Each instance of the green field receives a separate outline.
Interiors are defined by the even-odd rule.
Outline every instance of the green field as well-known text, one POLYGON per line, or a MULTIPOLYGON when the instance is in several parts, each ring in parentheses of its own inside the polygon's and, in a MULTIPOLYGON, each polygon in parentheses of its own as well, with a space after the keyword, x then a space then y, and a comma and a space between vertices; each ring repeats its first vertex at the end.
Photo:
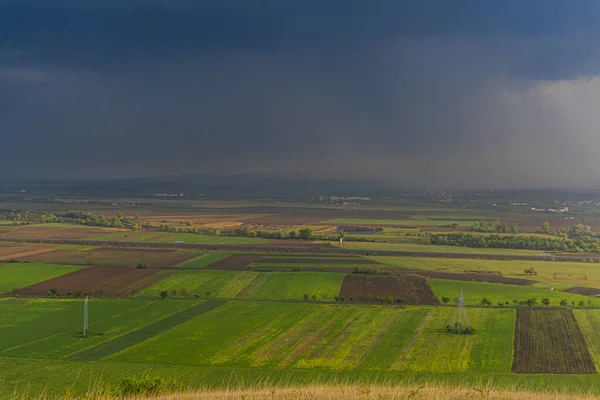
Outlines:
POLYGON ((65 358, 75 353, 115 339, 126 333, 142 328, 146 325, 192 306, 194 302, 166 302, 143 300, 92 300, 89 307, 90 319, 90 338, 82 338, 81 328, 82 318, 82 300, 38 300, 16 302, 0 301, 0 329, 2 333, 2 340, 0 344, 0 356, 8 356, 42 358, 65 358))
POLYGON ((294 262, 285 263, 257 262, 249 264, 249 266, 259 268, 263 267, 266 268, 272 267, 275 268, 282 268, 286 267, 291 268, 300 268, 304 267, 317 268, 366 268, 375 268, 386 267, 385 265, 371 264, 364 264, 356 263, 358 264, 342 263, 312 263, 311 260, 306 260, 306 262, 298 262, 298 260, 294 260, 294 262))
POLYGON ((269 239, 227 236, 215 236, 199 234, 168 234, 170 235, 159 239, 153 240, 154 241, 162 243, 173 243, 177 241, 182 241, 189 244, 263 244, 268 243, 269 239))
MULTIPOLYGON (((541 252, 537 250, 505 249, 499 248, 476 248, 452 246, 433 245, 413 243, 404 243, 400 242, 396 243, 376 242, 353 242, 347 240, 343 242, 343 248, 352 249, 381 250, 391 250, 425 252, 451 253, 468 254, 489 254, 512 255, 526 255, 539 256, 541 252)), ((389 238, 382 237, 378 234, 366 236, 365 237, 369 239, 382 240, 388 240, 389 238)), ((331 241, 330 244, 339 248, 339 242, 331 241)))
POLYGON ((419 372, 510 372, 512 361, 512 350, 515 315, 514 309, 500 310, 473 309, 469 310, 469 316, 472 326, 477 330, 475 335, 464 335, 450 334, 443 328, 451 323, 455 310, 451 308, 440 307, 430 310, 409 340, 409 344, 396 358, 391 368, 397 370, 407 370, 419 372))
POLYGON ((253 293, 251 297, 254 299, 290 299, 301 300, 305 294, 311 295, 316 295, 317 300, 326 301, 331 301, 339 294, 344 275, 339 273, 313 272, 302 273, 298 272, 269 272, 264 274, 266 278, 258 288, 253 293))
POLYGON ((101 235, 94 236, 89 238, 89 240, 107 240, 111 241, 116 240, 122 240, 127 238, 128 232, 116 232, 112 233, 109 233, 101 235))
POLYGON ((595 263, 538 261, 492 260, 460 259, 425 257, 368 257, 391 266, 415 269, 463 273, 467 270, 494 271, 499 271, 506 277, 523 278, 552 283, 554 282, 567 284, 573 286, 600 287, 600 266, 595 263), (534 268, 538 276, 525 275, 524 269, 534 268))
MULTIPOLYGON (((15 388, 29 388, 30 393, 63 393, 67 387, 79 394, 89 388, 90 382, 111 381, 127 374, 141 374, 146 371, 177 379, 195 386, 254 385, 261 381, 275 384, 343 381, 360 382, 442 382, 467 384, 483 388, 488 380, 499 385, 551 389, 560 385, 561 391, 591 389, 599 394, 600 375, 551 376, 520 375, 511 373, 515 308, 467 308, 474 330, 474 335, 459 335, 445 331, 455 312, 453 307, 371 307, 265 301, 127 300, 91 299, 90 304, 90 338, 81 338, 82 300, 28 299, 0 299, 0 398, 9 398, 15 388)), ((574 310, 595 361, 598 366, 598 333, 600 329, 600 310, 574 310)))
POLYGON ((305 273, 295 272, 263 272, 208 270, 185 270, 168 277, 139 293, 138 296, 159 296, 162 291, 168 291, 170 297, 193 297, 206 298, 208 292, 210 298, 247 298, 266 300, 282 300, 286 299, 303 300, 304 294, 315 295, 318 301, 332 301, 339 293, 344 274, 334 273, 309 272, 305 273), (178 292, 173 292, 174 288, 178 292))
POLYGON ((168 291, 170 297, 193 297, 197 296, 201 298, 235 298, 241 290, 260 274, 258 272, 240 271, 198 270, 199 271, 188 270, 184 271, 180 271, 173 275, 168 277, 146 289, 140 292, 137 296, 159 296, 162 291, 168 291), (185 288, 185 292, 181 291, 185 288))
POLYGON ((52 250, 73 250, 84 251, 91 250, 97 248, 94 246, 74 245, 62 245, 57 247, 56 247, 52 250))
POLYGON ((448 213, 446 214, 412 214, 410 218, 421 219, 426 219, 433 220, 440 219, 447 220, 445 219, 466 220, 489 220, 494 218, 488 216, 478 215, 467 213, 448 213))
POLYGON ((80 266, 62 265, 34 263, 9 263, 0 265, 0 293, 8 293, 15 289, 24 287, 75 271, 84 267, 80 266))
POLYGON ((178 267, 187 268, 203 268, 228 257, 232 254, 229 253, 219 252, 211 253, 204 254, 200 256, 177 265, 178 267))
POLYGON ((93 300, 90 305, 91 322, 89 339, 82 339, 80 329, 82 301, 29 300, 16 303, 6 301, 0 303, 1 316, 0 329, 3 339, 0 345, 0 357, 16 357, 119 361, 182 365, 255 367, 343 370, 361 369, 428 372, 508 372, 510 368, 514 310, 470 309, 471 322, 477 329, 477 335, 459 335, 446 333, 444 327, 450 322, 454 309, 444 307, 416 307, 405 310, 387 307, 348 307, 305 303, 158 301, 134 300, 93 300))
POLYGON ((550 306, 559 306, 561 300, 566 299, 570 305, 574 302, 584 301, 586 307, 591 300, 594 306, 600 306, 600 299, 591 297, 562 292, 557 290, 549 290, 537 287, 512 285, 495 283, 462 281, 438 279, 428 279, 428 283, 438 298, 446 297, 450 298, 452 303, 456 304, 455 300, 463 289, 464 301, 465 304, 474 305, 478 305, 484 297, 490 300, 494 306, 499 302, 504 304, 507 300, 511 306, 515 305, 513 300, 526 300, 532 298, 536 298, 539 306, 543 298, 547 298, 551 300, 550 306))

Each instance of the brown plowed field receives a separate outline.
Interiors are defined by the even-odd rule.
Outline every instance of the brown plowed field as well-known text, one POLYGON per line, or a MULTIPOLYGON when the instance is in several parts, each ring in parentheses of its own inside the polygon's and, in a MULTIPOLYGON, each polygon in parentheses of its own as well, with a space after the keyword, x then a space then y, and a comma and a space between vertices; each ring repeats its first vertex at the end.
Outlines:
POLYGON ((407 275, 418 275, 429 278, 434 278, 452 280, 483 282, 508 284, 525 286, 533 284, 536 281, 518 278, 511 278, 493 275, 474 274, 452 273, 446 272, 411 269, 398 268, 393 270, 394 272, 407 275))
POLYGON ((83 227, 67 228, 51 227, 36 225, 26 226, 18 227, 10 231, 3 234, 3 236, 18 238, 45 238, 68 239, 85 239, 117 232, 122 232, 126 233, 127 231, 123 229, 107 228, 91 228, 83 227))
POLYGON ((165 249, 127 249, 97 248, 95 249, 82 251, 78 250, 58 250, 41 254, 24 257, 22 259, 26 261, 59 264, 96 266, 131 267, 135 267, 139 264, 145 264, 150 268, 158 268, 173 267, 183 262, 198 256, 195 254, 183 254, 176 251, 165 249))
POLYGON ((561 309, 552 309, 548 310, 542 309, 520 308, 517 311, 514 340, 514 348, 513 371, 518 373, 571 374, 585 374, 596 373, 594 364, 587 347, 585 340, 577 322, 571 310, 561 309))
POLYGON ((109 268, 93 267, 91 268, 85 268, 26 287, 14 290, 12 294, 25 295, 46 295, 52 288, 56 288, 63 295, 69 292, 78 292, 87 293, 94 296, 127 296, 147 287, 165 277, 168 272, 155 270, 131 269, 109 268))
POLYGON ((232 255, 222 260, 216 262, 205 268, 205 269, 220 270, 242 270, 246 269, 246 266, 254 262, 258 262, 262 259, 261 255, 241 255, 232 255))
POLYGON ((595 288, 581 287, 573 287, 571 288, 565 289, 562 291, 566 292, 571 293, 588 296, 595 296, 600 295, 600 289, 595 288))
POLYGON ((53 246, 41 244, 11 244, 0 246, 0 259, 6 260, 12 258, 17 258, 17 256, 24 254, 30 254, 34 252, 47 252, 52 250, 53 246))
POLYGON ((375 301, 375 297, 387 297, 391 296, 394 300, 399 298, 403 299, 409 304, 440 304, 438 300, 424 278, 416 277, 385 276, 379 275, 364 275, 360 274, 352 275, 345 275, 341 289, 341 295, 350 301, 375 301))

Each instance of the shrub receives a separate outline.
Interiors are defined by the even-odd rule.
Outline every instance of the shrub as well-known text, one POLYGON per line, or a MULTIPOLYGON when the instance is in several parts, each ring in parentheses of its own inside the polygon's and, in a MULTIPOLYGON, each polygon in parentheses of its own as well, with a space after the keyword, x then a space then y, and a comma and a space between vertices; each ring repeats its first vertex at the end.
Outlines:
POLYGON ((484 297, 480 302, 481 305, 486 306, 491 306, 492 304, 492 302, 488 299, 484 297))
POLYGON ((139 264, 135 267, 138 269, 147 269, 147 265, 145 264, 140 263, 141 264, 139 264))
POLYGON ((161 291, 160 294, 160 298, 162 299, 166 299, 168 296, 168 291, 164 290, 166 291, 161 291))
POLYGON ((116 385, 107 387, 105 391, 109 396, 112 395, 118 397, 130 397, 144 395, 159 395, 177 392, 182 392, 185 388, 182 383, 175 381, 167 381, 163 378, 159 377, 152 377, 146 374, 140 377, 130 376, 123 377, 116 385))

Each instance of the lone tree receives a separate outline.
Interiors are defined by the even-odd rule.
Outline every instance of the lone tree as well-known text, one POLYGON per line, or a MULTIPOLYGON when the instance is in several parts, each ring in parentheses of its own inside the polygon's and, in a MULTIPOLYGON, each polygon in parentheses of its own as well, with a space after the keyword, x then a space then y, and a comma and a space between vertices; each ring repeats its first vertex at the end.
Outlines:
POLYGON ((446 304, 451 300, 447 297, 443 296, 442 299, 442 303, 445 304, 446 304))
POLYGON ((168 291, 164 290, 166 291, 161 291, 160 294, 160 298, 162 299, 166 299, 168 296, 168 291))
POLYGON ((543 222, 541 232, 542 233, 547 234, 551 234, 552 232, 552 230, 549 222, 547 221, 543 222))
POLYGON ((565 299, 562 299, 560 302, 560 306, 567 307, 568 303, 569 302, 565 299))
POLYGON ((550 302, 550 299, 548 298, 544 298, 540 301, 546 306, 549 306, 550 302))
POLYGON ((486 306, 491 306, 492 304, 492 302, 488 299, 484 297, 480 302, 481 305, 486 306))

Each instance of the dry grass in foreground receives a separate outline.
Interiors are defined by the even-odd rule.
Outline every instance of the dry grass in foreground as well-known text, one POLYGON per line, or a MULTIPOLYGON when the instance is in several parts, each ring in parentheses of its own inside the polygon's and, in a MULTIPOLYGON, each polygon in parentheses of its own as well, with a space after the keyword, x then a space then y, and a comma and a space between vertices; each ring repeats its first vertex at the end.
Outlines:
POLYGON ((386 386, 360 386, 346 385, 340 386, 314 385, 305 387, 245 389, 188 392, 154 397, 139 397, 135 399, 154 400, 255 400, 261 399, 278 400, 335 400, 339 399, 358 400, 385 400, 422 399, 435 400, 450 399, 454 400, 463 399, 515 399, 540 400, 544 399, 563 400, 586 400, 597 399, 597 396, 581 394, 545 393, 513 390, 502 390, 494 388, 460 388, 430 385, 426 386, 402 386, 398 387, 386 386))

